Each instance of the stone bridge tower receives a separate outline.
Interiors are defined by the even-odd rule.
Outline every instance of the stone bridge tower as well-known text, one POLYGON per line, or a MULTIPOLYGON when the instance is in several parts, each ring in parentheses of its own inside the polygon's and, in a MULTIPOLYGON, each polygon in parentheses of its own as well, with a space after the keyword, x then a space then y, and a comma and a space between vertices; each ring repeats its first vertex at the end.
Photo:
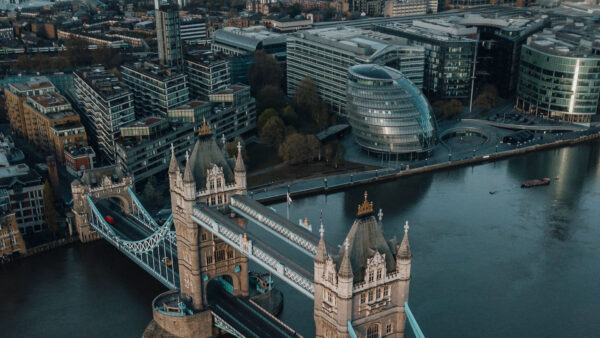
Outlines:
POLYGON ((407 232, 409 224, 406 224, 404 238, 399 245, 395 239, 387 243, 383 236, 381 209, 377 220, 373 212, 373 203, 368 201, 365 192, 365 201, 358 208, 357 217, 347 235, 340 253, 337 257, 328 256, 323 238, 323 231, 321 226, 321 238, 314 261, 315 296, 314 301, 314 315, 317 337, 349 337, 348 323, 350 323, 358 336, 370 338, 387 337, 403 337, 406 318, 404 310, 404 303, 408 298, 411 262, 411 255, 407 232))
POLYGON ((191 217, 194 206, 199 202, 224 211, 233 195, 246 193, 246 172, 239 144, 237 159, 229 159, 223 148, 219 148, 208 125, 204 122, 191 154, 186 154, 186 162, 183 172, 172 151, 169 173, 173 221, 176 230, 181 294, 189 300, 196 311, 204 309, 209 302, 206 290, 208 283, 212 280, 217 279, 228 284, 235 295, 248 296, 248 258, 214 236, 211 232, 201 228, 191 217))
POLYGON ((87 242, 101 238, 95 230, 90 227, 91 211, 90 206, 85 196, 90 196, 94 202, 108 198, 115 198, 119 200, 122 212, 126 214, 130 213, 132 209, 132 203, 131 198, 127 190, 128 187, 133 187, 133 181, 132 177, 123 172, 121 168, 114 165, 87 170, 83 173, 82 177, 73 181, 71 185, 73 200, 73 205, 72 210, 74 214, 76 228, 81 242, 87 242))

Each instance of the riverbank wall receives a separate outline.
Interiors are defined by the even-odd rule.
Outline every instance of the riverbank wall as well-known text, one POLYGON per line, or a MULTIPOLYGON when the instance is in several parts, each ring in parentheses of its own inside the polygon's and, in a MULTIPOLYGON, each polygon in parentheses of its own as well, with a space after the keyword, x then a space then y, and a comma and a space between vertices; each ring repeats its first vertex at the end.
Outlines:
POLYGON ((19 254, 14 256, 12 256, 8 259, 0 260, 0 264, 10 262, 21 259, 51 250, 55 248, 60 247, 74 243, 79 241, 79 236, 70 236, 72 237, 63 238, 50 242, 30 248, 27 248, 27 253, 23 254, 19 254))
MULTIPOLYGON (((434 164, 416 168, 407 169, 377 176, 361 180, 351 180, 345 183, 332 186, 325 186, 290 192, 290 197, 294 198, 319 194, 334 192, 346 189, 353 186, 357 186, 394 180, 403 177, 416 175, 448 169, 481 164, 540 151, 572 146, 600 139, 600 132, 594 134, 583 136, 577 138, 565 140, 561 140, 543 144, 538 144, 506 151, 492 153, 461 160, 451 161, 434 164)), ((255 199, 262 203, 272 203, 286 201, 286 192, 281 194, 255 199)), ((327 176, 312 178, 310 179, 322 179, 327 178, 327 176)))

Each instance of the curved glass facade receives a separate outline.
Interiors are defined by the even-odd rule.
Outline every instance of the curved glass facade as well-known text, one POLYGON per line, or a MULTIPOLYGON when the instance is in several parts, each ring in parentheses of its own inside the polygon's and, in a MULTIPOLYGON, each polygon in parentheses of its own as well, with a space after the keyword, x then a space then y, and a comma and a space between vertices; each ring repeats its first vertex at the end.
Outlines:
POLYGON ((356 65, 349 68, 347 91, 347 103, 348 119, 353 131, 354 136, 358 144, 368 151, 385 154, 393 154, 426 153, 432 151, 437 141, 437 125, 430 105, 420 90, 400 72, 392 68, 373 64, 356 65))
POLYGON ((526 45, 522 48, 519 79, 518 83, 516 108, 527 113, 551 119, 576 123, 589 124, 593 116, 597 113, 600 91, 600 56, 592 55, 585 57, 576 57, 569 55, 559 55, 526 45))

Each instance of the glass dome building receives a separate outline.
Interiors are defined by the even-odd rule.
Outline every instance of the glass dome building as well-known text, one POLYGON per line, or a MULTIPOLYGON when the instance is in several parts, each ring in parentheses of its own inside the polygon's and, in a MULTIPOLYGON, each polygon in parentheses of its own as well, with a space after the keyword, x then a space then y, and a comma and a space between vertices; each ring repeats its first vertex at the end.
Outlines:
POLYGON ((347 91, 347 104, 348 118, 356 141, 366 151, 384 155, 408 155, 412 158, 426 156, 433 150, 437 141, 437 124, 430 105, 420 90, 399 71, 389 67, 372 64, 355 65, 349 68, 347 91))

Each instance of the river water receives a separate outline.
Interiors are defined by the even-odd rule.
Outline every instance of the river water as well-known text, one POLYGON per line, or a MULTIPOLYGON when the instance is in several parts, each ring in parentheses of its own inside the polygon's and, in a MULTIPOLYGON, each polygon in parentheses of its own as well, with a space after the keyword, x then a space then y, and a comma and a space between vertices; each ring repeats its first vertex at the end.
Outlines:
MULTIPOLYGON (((409 237, 413 254, 412 275, 409 304, 427 337, 593 337, 600 332, 600 176, 600 143, 595 143, 537 153, 498 162, 405 178, 396 181, 353 188, 334 194, 295 199, 289 211, 291 220, 307 217, 316 226, 322 207, 328 244, 339 245, 353 222, 356 209, 366 188, 377 209, 383 209, 384 234, 389 238, 402 235, 405 219, 410 223, 409 237), (549 186, 527 189, 520 189, 520 181, 543 177, 559 178, 549 186)), ((97 242, 58 249, 0 268, 0 331, 3 337, 48 337, 65 336, 130 337, 139 336, 151 317, 150 302, 164 287, 105 242, 97 242)), ((286 296, 282 319, 308 337, 313 336, 312 301, 282 283, 276 283, 286 296)), ((285 203, 272 206, 286 215, 285 203)))

